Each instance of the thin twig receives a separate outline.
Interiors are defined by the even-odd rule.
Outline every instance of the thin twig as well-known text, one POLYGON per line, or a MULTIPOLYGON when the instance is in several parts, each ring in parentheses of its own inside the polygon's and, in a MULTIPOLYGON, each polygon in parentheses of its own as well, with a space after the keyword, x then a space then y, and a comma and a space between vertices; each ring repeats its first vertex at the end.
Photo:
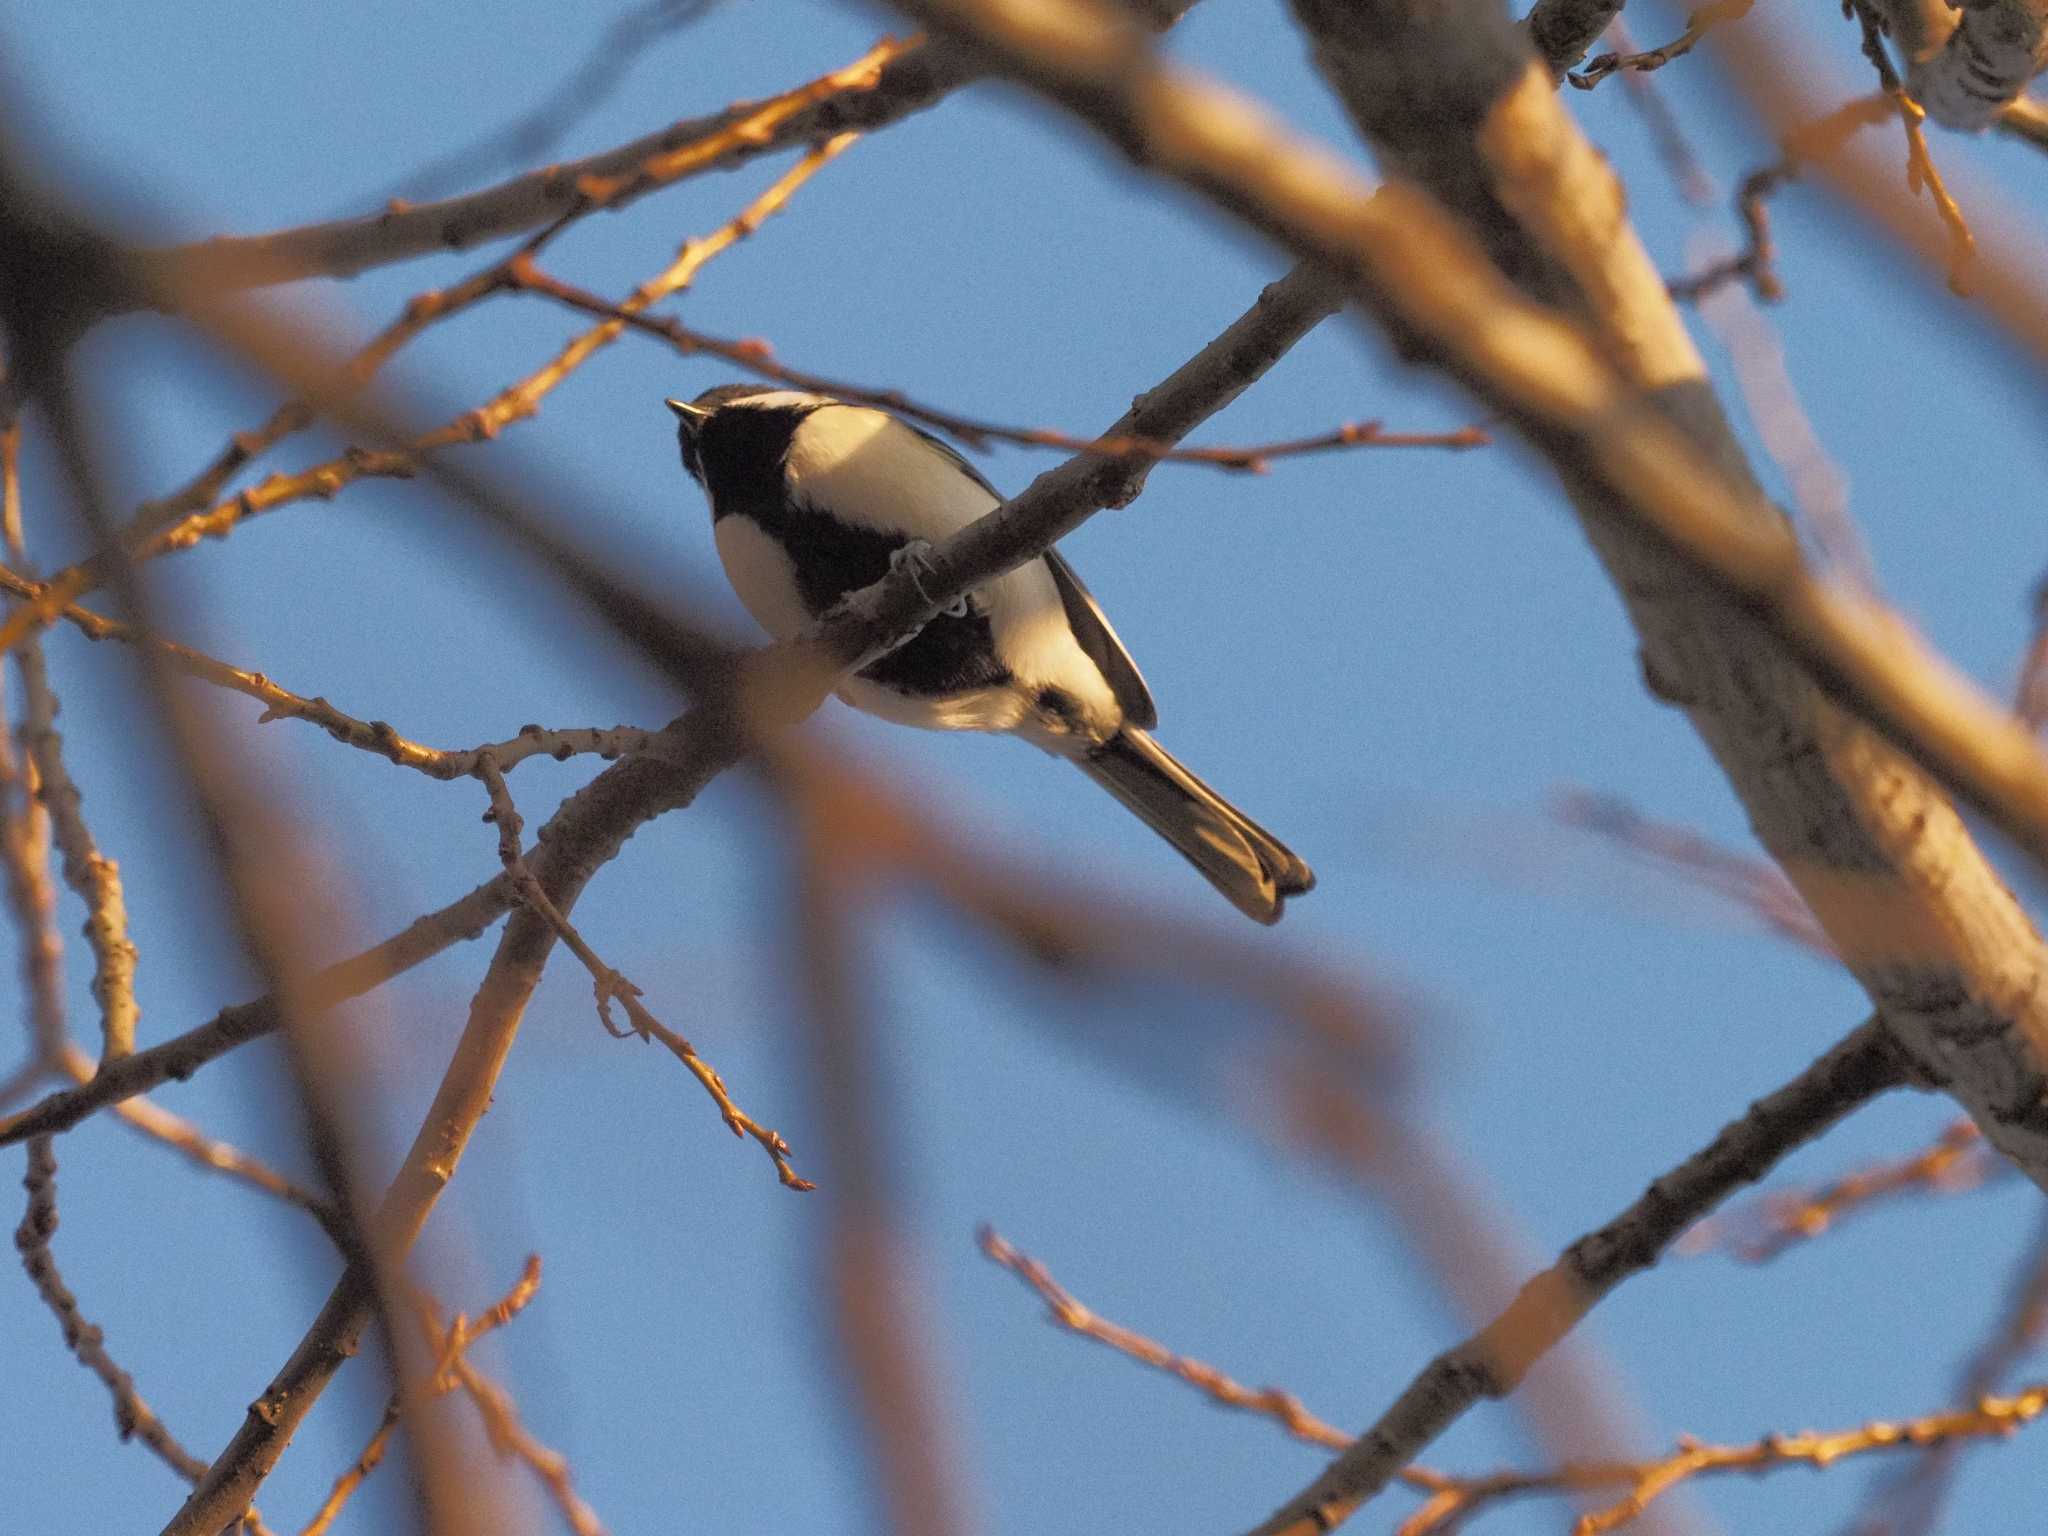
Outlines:
MULTIPOLYGON (((202 1131, 192 1122, 139 1095, 117 1103, 116 1113, 138 1132, 168 1146, 202 1168, 224 1174, 307 1212, 339 1246, 346 1242, 346 1227, 332 1203, 293 1181, 262 1160, 202 1131)), ((59 1068, 82 1086, 93 1079, 93 1065, 89 1057, 67 1041, 59 1068)))
POLYGON ((365 217, 241 237, 227 237, 136 253, 148 287, 158 295, 194 286, 214 291, 295 281, 314 276, 349 277, 375 266, 462 249, 548 225, 586 205, 593 185, 624 182, 634 190, 615 194, 601 205, 615 210, 654 187, 775 152, 812 144, 843 131, 879 127, 931 103, 974 73, 946 49, 912 41, 890 44, 878 63, 874 54, 788 93, 677 123, 599 154, 535 171, 475 193, 425 205, 393 205, 365 217), (649 167, 665 169, 665 180, 651 177, 649 167))
POLYGON ((542 1482, 574 1536, 606 1536, 596 1512, 575 1492, 573 1474, 566 1457, 539 1441, 524 1427, 511 1394, 480 1371, 467 1356, 467 1345, 490 1326, 494 1313, 503 1321, 523 1306, 539 1283, 538 1257, 528 1260, 528 1270, 521 1283, 526 1295, 520 1297, 518 1288, 474 1326, 461 1314, 444 1329, 430 1297, 419 1297, 422 1320, 435 1347, 439 1366, 433 1384, 437 1393, 459 1385, 477 1407, 492 1449, 502 1458, 524 1462, 542 1482))
MULTIPOLYGON (((489 440, 509 425, 533 416, 546 395, 620 333, 620 323, 609 320, 572 340, 550 363, 492 399, 399 448, 351 449, 339 457, 291 474, 273 474, 232 498, 200 511, 195 496, 212 493, 251 458, 312 419, 309 407, 296 400, 279 409, 261 430, 236 439, 187 489, 144 509, 117 549, 104 552, 52 575, 38 596, 0 621, 0 653, 16 647, 25 636, 51 624, 63 607, 109 580, 121 560, 144 561, 226 535, 248 519, 309 498, 330 499, 360 479, 410 478, 424 457, 450 447, 489 440)), ((886 40, 853 65, 776 100, 714 136, 651 156, 624 173, 584 184, 575 207, 508 257, 453 288, 418 297, 401 317, 347 363, 329 408, 359 390, 389 356, 428 325, 507 287, 513 264, 527 260, 567 220, 675 178, 716 155, 724 144, 766 131, 822 88, 875 77, 874 72, 900 46, 886 40)), ((811 150, 748 207, 711 236, 687 243, 676 260, 627 299, 623 307, 637 311, 688 286, 704 263, 749 235, 823 165, 854 142, 847 133, 811 150)))
POLYGON ((1590 90, 1609 75, 1618 71, 1651 72, 1692 51, 1706 33, 1716 26, 1741 20, 1752 8, 1755 0, 1713 0, 1689 16, 1684 32, 1670 43, 1649 51, 1629 54, 1609 53, 1593 58, 1582 71, 1567 72, 1564 77, 1572 86, 1590 90))
POLYGON ((1633 1206, 1603 1227, 1579 1239, 1547 1270, 1527 1284, 1507 1309, 1482 1331, 1437 1358, 1415 1378, 1385 1414, 1300 1495, 1256 1529, 1256 1536, 1305 1536, 1334 1529, 1477 1401, 1511 1392, 1529 1368, 1615 1286, 1654 1264, 1674 1239, 1735 1189, 1762 1176, 1792 1149, 1815 1137, 1849 1112, 1904 1081, 1903 1064, 1880 1022, 1872 1019, 1860 1027, 1791 1082, 1755 1103, 1703 1150, 1656 1180, 1633 1206))
MULTIPOLYGON (((1968 1440, 2008 1435, 2048 1410, 2048 1385, 2004 1399, 1991 1398, 1988 1389, 1964 1396, 1975 1408, 1898 1422, 1873 1421, 1844 1431, 1773 1434, 1743 1445, 1711 1445, 1686 1436, 1670 1456, 1634 1461, 1571 1461, 1546 1470, 1510 1470, 1462 1476, 1414 1464, 1398 1470, 1399 1481, 1429 1497, 1399 1526, 1397 1536, 1425 1536, 1446 1531, 1504 1499, 1540 1494, 1569 1494, 1614 1487, 1627 1490, 1625 1498, 1574 1523, 1574 1536, 1592 1536, 1618 1529, 1639 1517, 1656 1498, 1694 1477, 1736 1473, 1756 1475, 1798 1464, 1823 1469, 1850 1457, 1917 1446, 1953 1448, 1968 1440)), ((1220 1406, 1266 1418, 1296 1438, 1324 1448, 1346 1451, 1356 1440, 1309 1410, 1296 1395, 1278 1387, 1248 1388, 1205 1362, 1182 1355, 1095 1312, 1060 1285, 1045 1266, 984 1225, 976 1239, 985 1256, 1016 1276, 1044 1302, 1049 1318, 1060 1327, 1188 1384, 1220 1406)))
POLYGON ((27 1210, 15 1233, 15 1245, 39 1297, 57 1319, 67 1348, 105 1385, 112 1398, 117 1433, 123 1441, 135 1438, 180 1476, 193 1483, 206 1471, 206 1464, 184 1449, 137 1391, 132 1378, 106 1351, 104 1332, 85 1317, 56 1264, 50 1245, 59 1222, 56 1198, 57 1162, 52 1138, 43 1135, 29 1142, 27 1171, 23 1183, 29 1194, 27 1210))
MULTIPOLYGON (((2048 1213, 2043 1213, 2035 1237, 2017 1264, 1998 1323, 1966 1362, 1952 1400, 1966 1408, 1984 1405, 2023 1359, 2048 1336, 2048 1213)), ((1939 1523, 1941 1510, 1956 1479, 1966 1441, 1954 1438, 1929 1442, 1923 1454, 1867 1490, 1860 1514, 1849 1525, 1846 1536, 1930 1536, 1939 1523)))
MULTIPOLYGON (((278 1001, 269 995, 224 1009, 206 1024, 101 1068, 89 1084, 58 1092, 14 1115, 0 1119, 0 1146, 70 1129, 97 1111, 172 1080, 184 1081, 204 1064, 241 1045, 276 1031, 282 1022, 278 1001)), ((306 988, 311 1003, 322 1008, 356 997, 421 964, 459 942, 475 939, 508 910, 513 895, 509 879, 500 874, 436 911, 424 915, 388 939, 316 973, 306 988)))
POLYGON ((2010 1169, 1986 1144, 1974 1123, 1963 1118, 1947 1126, 1929 1146, 1907 1157, 1874 1163, 1808 1191, 1790 1190, 1762 1197, 1752 1206, 1701 1222, 1680 1241, 1675 1251, 1688 1255, 1723 1252, 1743 1262, 1755 1264, 1771 1261, 1792 1247, 1831 1231, 1842 1219, 1883 1201, 1916 1194, 1953 1194, 1975 1189, 2010 1169))
MULTIPOLYGON (((436 1327, 434 1340, 435 1370, 416 1390, 432 1396, 445 1396, 461 1384, 452 1371, 472 1343, 515 1318, 536 1295, 541 1277, 541 1263, 538 1254, 528 1256, 519 1279, 503 1298, 472 1321, 460 1313, 444 1334, 436 1327)), ((339 1477, 301 1536, 323 1536, 353 1495, 384 1458, 405 1406, 406 1394, 394 1390, 387 1402, 378 1426, 355 1461, 339 1477)))
MULTIPOLYGON (((563 762, 576 755, 595 755, 609 760, 654 747, 655 732, 630 726, 545 728, 534 723, 521 727, 516 737, 467 749, 438 749, 410 740, 385 721, 356 718, 320 696, 307 697, 284 688, 263 673, 241 669, 208 654, 104 616, 77 604, 66 604, 59 615, 89 638, 147 647, 176 670, 199 681, 254 699, 265 707, 257 723, 283 719, 305 720, 340 742, 443 781, 474 776, 478 758, 488 751, 506 770, 539 755, 563 762)), ((0 590, 31 601, 44 596, 50 589, 0 565, 0 590)))
POLYGON ((451 186, 474 180, 482 164, 494 167, 534 163, 575 126, 606 104, 643 52, 673 32, 702 18, 717 0, 642 0, 641 4, 615 17, 592 45, 579 66, 536 105, 506 128, 491 130, 475 142, 444 155, 411 172, 387 192, 368 200, 394 207, 445 194, 451 186))
POLYGON ((522 903, 542 917, 592 976, 599 1021, 614 1038, 638 1037, 663 1043, 690 1070, 715 1103, 725 1124, 734 1134, 753 1138, 771 1159, 781 1184, 795 1191, 812 1191, 816 1185, 795 1173, 786 1140, 774 1129, 762 1126, 735 1104, 717 1071, 699 1055, 689 1041, 660 1022, 641 1001, 642 989, 603 961, 549 897, 521 853, 522 821, 496 761, 487 750, 479 758, 476 774, 491 798, 485 820, 497 824, 500 857, 522 903), (615 1000, 626 1010, 629 1027, 618 1027, 610 1011, 615 1000))
MULTIPOLYGON (((37 775, 36 797, 47 812, 65 881, 85 903, 89 915, 84 932, 96 966, 91 990, 101 1015, 104 1060, 117 1060, 133 1051, 139 1010, 134 995, 135 946, 128 937, 125 905, 117 864, 102 855, 82 813, 82 795, 67 771, 55 722, 59 707, 40 648, 26 645, 16 657, 26 701, 21 740, 37 775)), ((19 457, 20 427, 15 421, 0 438, 0 538, 9 559, 24 570, 30 568, 20 507, 19 457)))
POLYGON ((0 1086, 0 1106, 53 1071, 68 1039, 65 1014, 61 940, 56 929, 57 898, 50 872, 50 835, 48 814, 35 795, 34 764, 18 750, 4 712, 0 709, 0 860, 4 860, 7 898, 18 935, 23 995, 27 998, 28 1059, 13 1081, 0 1086))
POLYGON ((1696 303, 1731 280, 1747 279, 1760 301, 1772 304, 1784 298, 1784 289, 1777 275, 1767 199, 1799 173, 1796 161, 1789 156, 1747 174, 1739 185, 1734 207, 1747 235, 1744 248, 1737 255, 1667 284, 1667 290, 1676 301, 1696 303))
POLYGON ((1348 423, 1325 433, 1246 446, 1183 447, 1171 442, 1127 435, 1087 438, 1049 429, 1000 424, 924 404, 896 390, 874 388, 797 369, 775 361, 772 347, 762 339, 723 339, 692 329, 671 318, 633 312, 527 264, 517 272, 518 286, 584 314, 608 318, 664 342, 683 356, 714 355, 758 376, 845 401, 875 406, 920 421, 976 449, 997 442, 1111 459, 1129 459, 1208 466, 1235 472, 1266 474, 1275 460, 1356 447, 1466 449, 1489 445, 1492 438, 1476 425, 1443 432, 1395 432, 1374 421, 1348 423))

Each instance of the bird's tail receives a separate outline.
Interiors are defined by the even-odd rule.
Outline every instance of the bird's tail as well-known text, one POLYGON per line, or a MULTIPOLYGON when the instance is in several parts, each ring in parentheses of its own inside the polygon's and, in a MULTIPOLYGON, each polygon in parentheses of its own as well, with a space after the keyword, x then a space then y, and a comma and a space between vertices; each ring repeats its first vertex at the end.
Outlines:
POLYGON ((1234 906, 1258 922, 1271 925, 1280 918, 1285 898, 1312 890, 1315 875, 1290 849, 1218 795, 1143 731, 1127 726, 1102 747, 1073 761, 1186 857, 1234 906))

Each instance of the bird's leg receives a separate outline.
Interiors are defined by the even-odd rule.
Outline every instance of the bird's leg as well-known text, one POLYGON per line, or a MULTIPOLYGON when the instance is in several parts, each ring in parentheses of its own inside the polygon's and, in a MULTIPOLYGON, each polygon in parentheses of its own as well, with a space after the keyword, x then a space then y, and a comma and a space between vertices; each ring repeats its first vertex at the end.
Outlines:
MULTIPOLYGON (((912 583, 921 597, 930 600, 924 589, 923 578, 933 573, 930 542, 920 539, 911 539, 891 552, 889 559, 891 571, 907 569, 912 583)), ((964 594, 939 611, 944 616, 958 618, 967 616, 969 609, 968 599, 964 594)))

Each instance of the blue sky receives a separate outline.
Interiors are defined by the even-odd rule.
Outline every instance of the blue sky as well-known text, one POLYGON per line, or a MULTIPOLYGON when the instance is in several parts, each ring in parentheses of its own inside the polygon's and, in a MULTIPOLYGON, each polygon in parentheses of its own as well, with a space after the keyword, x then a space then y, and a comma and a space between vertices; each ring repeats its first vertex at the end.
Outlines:
MULTIPOLYGON (((1098 517, 1065 544, 1154 685, 1164 742, 1312 861, 1322 885, 1258 941, 1411 1000, 1409 1110, 1469 1172, 1534 1265, 1863 1018, 1861 993, 1837 970, 1545 823, 1551 790, 1582 784, 1745 847, 1743 813, 1682 719, 1644 695, 1621 610, 1541 466, 1506 442, 1475 454, 1356 453, 1286 462, 1260 478, 1165 466, 1133 507, 1098 517)), ((1052 984, 928 901, 888 900, 866 916, 866 953, 915 1293, 982 1530, 1239 1529, 1310 1476, 1318 1454, 1045 1326, 1033 1301, 973 1251, 975 1223, 991 1221, 1105 1313, 1355 1427, 1463 1328, 1383 1207, 1287 1152, 1247 1067, 1278 1021, 1160 979, 1096 992, 1052 984)), ((599 1031, 582 974, 557 962, 427 1247, 444 1298, 479 1307, 541 1253, 541 1299, 485 1352, 613 1531, 883 1528, 839 1384, 817 1245, 836 1199, 789 959, 786 858, 759 795, 736 776, 635 838, 577 909, 581 929, 792 1143, 818 1194, 786 1194, 668 1058, 599 1031)), ((1012 93, 980 87, 855 146, 745 247, 710 266, 679 312, 711 333, 769 336, 785 360, 1001 420, 1089 431, 1240 313, 1284 262, 1012 93)), ((164 238, 269 228, 365 207, 412 169, 516 117, 572 71, 606 15, 517 2, 477 12, 376 1, 302 16, 255 4, 63 6, 6 5, 10 120, 88 207, 164 238)), ((1888 597, 1986 688, 2009 689, 2047 549, 2038 384, 1940 285, 1865 237, 1813 188, 1791 187, 1774 206, 1788 301, 1770 313, 1818 436, 1844 473, 1888 597)), ((422 484, 385 483, 288 509, 158 571, 175 635, 435 745, 472 746, 525 724, 662 723, 675 703, 525 569, 495 555, 422 484)), ((1642 1447, 1919 1414, 1939 1407, 2032 1232, 2039 1196, 2010 1179, 1981 1194, 1876 1213, 1761 1270, 1710 1257, 1671 1262, 1605 1303, 1585 1333, 1636 1406, 1642 1447)), ((63 1138, 58 1261, 151 1403, 199 1455, 216 1453, 326 1293, 335 1263, 311 1226, 102 1122, 63 1138)), ((74 773, 134 914, 145 1041, 166 1038, 255 990, 193 865, 195 843, 126 656, 61 634, 50 641, 74 773)), ((729 376, 629 337, 484 453, 578 484, 599 520, 567 530, 745 634, 660 402, 729 376)), ((1228 931, 1239 922, 1181 863, 1084 780, 1014 743, 893 731, 831 706, 809 729, 998 852, 1228 931)), ((477 786, 435 784, 229 700, 223 727, 300 817, 355 906, 336 954, 468 889, 497 866, 477 786)), ((18 1272, 0 1296, 0 1428, 0 1527, 38 1532, 154 1530, 181 1498, 173 1476, 111 1433, 103 1389, 70 1361, 18 1272)), ((553 152, 571 157, 837 67, 891 22, 809 0, 732 0, 666 40, 553 152)), ((161 319, 129 318, 93 336, 86 358, 125 501, 163 493, 275 402, 161 319)), ((1206 430, 1208 441, 1259 442, 1369 417, 1414 430, 1463 425, 1473 408, 1336 320, 1206 430)), ((408 976, 363 1013, 383 1131, 396 1142, 416 1125, 487 952, 469 945, 408 976)), ((553 259, 579 285, 622 294, 780 173, 781 160, 693 182, 572 231, 553 259)), ((1171 45, 1335 143, 1350 143, 1278 5, 1202 0, 1171 45)), ((539 366, 575 324, 540 301, 500 299, 430 333, 394 375, 431 399, 468 405, 539 366)), ((1677 272, 1696 229, 1732 230, 1678 200, 1618 82, 1566 101, 1615 163, 1656 260, 1677 272)), ((211 1131, 298 1168, 279 1057, 260 1045, 162 1096, 211 1131)), ((1833 1528, 1869 1475, 1850 1467, 1696 1488, 1679 1529, 1833 1528)), ((376 1421, 375 1394, 358 1368, 320 1405, 260 1501, 279 1530, 300 1525, 376 1421)), ((1724 183, 1767 156, 1706 49, 1655 78, 1724 183)), ((2040 226, 2048 207, 2038 152, 1935 136, 1960 201, 2040 226)), ((285 297, 357 335, 488 256, 416 261, 285 297)), ((1948 1118, 1943 1102, 1904 1096, 1864 1113, 1786 1169, 1807 1178, 1919 1144, 1948 1118)), ((1971 1458, 1954 1528, 2014 1528, 2041 1452, 2026 1438, 1971 1458)), ((1853 31, 1828 6, 1771 16, 1843 98, 1866 88, 1853 31)), ((1469 1471, 1537 1456, 1512 1408, 1490 1407, 1431 1448, 1432 1464, 1469 1471)), ((46 568, 81 551, 31 447, 30 532, 46 568)), ((512 777, 530 822, 591 770, 536 761, 512 777)), ((1562 1530, 1562 1508, 1533 1502, 1487 1516, 1491 1532, 1562 1530)), ((384 1529, 400 1484, 381 1474, 347 1523, 384 1529)), ((983 468, 1014 490, 1051 460, 999 449, 983 468)), ((1676 12, 1629 12, 1645 46, 1679 29, 1676 12)), ((274 460, 294 468, 336 449, 314 433, 274 460)), ((75 1027, 93 1032, 73 944, 75 1027)), ((1391 1529, 1395 1498, 1356 1527, 1391 1529)))

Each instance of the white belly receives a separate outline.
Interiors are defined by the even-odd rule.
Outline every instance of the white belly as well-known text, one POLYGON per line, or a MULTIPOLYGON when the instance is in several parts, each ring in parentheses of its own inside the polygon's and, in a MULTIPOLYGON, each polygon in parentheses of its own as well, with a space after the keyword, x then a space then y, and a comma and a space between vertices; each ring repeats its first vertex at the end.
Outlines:
MULTIPOLYGON (((1042 561, 1033 560, 976 590, 971 601, 988 617, 997 654, 1016 680, 1013 684, 936 698, 904 694, 859 678, 848 678, 839 691, 848 704, 892 722, 926 728, 1007 731, 1022 728, 1036 741, 1029 702, 1043 686, 1055 685, 1078 698, 1091 716, 1113 720, 1118 715, 1114 697, 1100 671, 1075 641, 1051 573, 1042 561)), ((775 640, 789 640, 804 631, 813 619, 800 597, 793 562, 783 546, 742 513, 716 519, 713 538, 729 581, 745 607, 775 640)), ((953 480, 973 494, 934 512, 918 536, 939 539, 995 504, 968 480, 953 480)))

